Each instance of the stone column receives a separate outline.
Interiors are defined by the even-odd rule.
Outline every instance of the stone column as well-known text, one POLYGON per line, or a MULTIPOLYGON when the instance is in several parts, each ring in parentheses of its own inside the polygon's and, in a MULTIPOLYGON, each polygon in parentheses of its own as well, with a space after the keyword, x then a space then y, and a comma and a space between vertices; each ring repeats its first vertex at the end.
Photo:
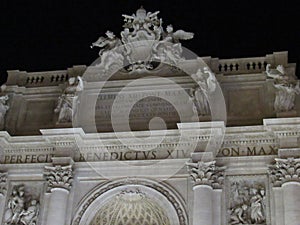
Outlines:
POLYGON ((216 189, 220 189, 222 186, 224 178, 224 172, 225 167, 219 167, 215 166, 215 161, 205 162, 200 161, 197 163, 187 163, 188 169, 193 181, 194 185, 193 189, 194 193, 193 219, 193 225, 221 225, 221 205, 222 207, 221 197, 222 191, 216 189))
MULTIPOLYGON (((300 158, 294 159, 296 158, 281 159, 277 158, 274 166, 270 166, 270 171, 269 169, 270 177, 274 187, 281 187, 283 195, 283 202, 280 203, 284 206, 275 205, 276 208, 283 208, 284 212, 284 225, 298 225, 300 220, 300 158)), ((278 204, 279 202, 275 203, 278 204)))
POLYGON ((2 221, 5 210, 5 200, 7 189, 6 190, 7 180, 7 173, 0 173, 0 221, 2 221))
POLYGON ((47 181, 48 187, 48 192, 50 192, 49 202, 47 210, 47 214, 46 225, 65 225, 66 216, 69 193, 71 188, 73 179, 72 165, 65 166, 57 165, 56 166, 50 167, 46 166, 44 174, 47 181))

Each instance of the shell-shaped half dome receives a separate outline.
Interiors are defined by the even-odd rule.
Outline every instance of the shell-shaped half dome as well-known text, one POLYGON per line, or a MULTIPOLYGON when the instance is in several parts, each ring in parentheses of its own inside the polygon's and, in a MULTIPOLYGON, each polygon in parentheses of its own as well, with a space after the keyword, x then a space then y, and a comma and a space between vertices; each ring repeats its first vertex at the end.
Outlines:
POLYGON ((117 195, 101 207, 99 211, 96 215, 92 221, 90 225, 170 225, 170 222, 163 208, 155 202, 155 201, 139 191, 123 191, 117 195))

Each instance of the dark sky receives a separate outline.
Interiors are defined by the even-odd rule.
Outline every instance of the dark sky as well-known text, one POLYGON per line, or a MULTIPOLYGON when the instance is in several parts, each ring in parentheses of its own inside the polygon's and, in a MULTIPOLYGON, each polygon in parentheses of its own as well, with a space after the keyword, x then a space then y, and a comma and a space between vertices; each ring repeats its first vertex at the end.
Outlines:
MULTIPOLYGON (((122 29, 123 20, 121 14, 133 14, 142 4, 149 12, 159 10, 165 26, 172 23, 174 28, 195 32, 194 40, 185 41, 183 45, 200 56, 209 56, 223 58, 229 58, 259 56, 285 50, 289 51, 289 61, 300 63, 300 8, 296 1, 272 1, 238 0, 218 1, 214 0, 180 1, 153 0, 149 1, 122 0, 118 1, 109 0, 87 1, 89 0, 76 1, 64 0, 56 1, 52 0, 24 1, 0 0, 0 25, 1 29, 0 40, 0 62, 1 82, 6 78, 6 70, 16 69, 30 71, 39 71, 65 69, 74 65, 91 64, 98 55, 98 49, 89 49, 90 44, 109 29, 118 35, 122 29)), ((299 77, 299 68, 297 73, 299 77)))

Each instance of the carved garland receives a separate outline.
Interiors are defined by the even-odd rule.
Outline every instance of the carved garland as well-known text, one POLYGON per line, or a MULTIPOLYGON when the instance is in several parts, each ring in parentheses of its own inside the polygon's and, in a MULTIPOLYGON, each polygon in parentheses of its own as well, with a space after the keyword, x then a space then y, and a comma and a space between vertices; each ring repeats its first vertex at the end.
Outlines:
POLYGON ((182 225, 186 225, 188 224, 184 209, 182 209, 181 205, 176 198, 173 196, 174 195, 164 188, 156 184, 152 183, 148 181, 126 179, 115 183, 108 184, 104 187, 92 195, 83 205, 76 218, 74 218, 72 225, 79 225, 83 215, 92 203, 95 200, 100 196, 106 192, 115 188, 125 185, 140 185, 151 188, 159 192, 167 198, 168 200, 173 206, 177 214, 179 220, 179 224, 182 225))

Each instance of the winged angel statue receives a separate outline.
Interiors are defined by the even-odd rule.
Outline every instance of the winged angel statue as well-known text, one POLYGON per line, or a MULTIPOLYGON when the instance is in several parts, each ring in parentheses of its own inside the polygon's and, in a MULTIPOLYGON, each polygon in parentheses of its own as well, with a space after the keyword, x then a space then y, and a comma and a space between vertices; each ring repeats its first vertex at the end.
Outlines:
POLYGON ((174 65, 181 59, 182 59, 182 47, 180 41, 181 40, 188 40, 193 38, 194 34, 190 32, 186 32, 182 30, 177 30, 175 33, 172 25, 168 25, 164 34, 163 40, 159 41, 158 43, 154 45, 153 50, 153 59, 156 60, 160 60, 160 61, 174 65))
POLYGON ((108 71, 113 65, 122 66, 123 66, 123 62, 124 58, 119 49, 117 48, 122 44, 120 39, 115 36, 113 32, 109 31, 106 32, 106 37, 100 36, 96 42, 92 43, 91 48, 95 47, 99 47, 102 48, 99 53, 99 55, 101 58, 101 62, 96 66, 98 66, 104 69, 104 71, 108 71))
POLYGON ((174 32, 172 25, 168 25, 165 32, 162 26, 162 19, 157 18, 159 11, 153 12, 155 13, 147 12, 142 7, 136 11, 136 14, 128 15, 123 15, 124 19, 124 29, 121 33, 121 40, 108 30, 106 33, 106 37, 100 37, 97 41, 93 43, 91 47, 100 47, 101 49, 99 53, 101 61, 97 66, 102 68, 106 72, 110 70, 113 65, 117 65, 121 69, 124 64, 128 62, 130 66, 126 67, 128 71, 136 71, 142 69, 153 69, 152 61, 156 61, 174 65, 180 60, 182 59, 182 48, 179 40, 188 40, 193 38, 194 34, 190 32, 186 32, 182 30, 178 30, 174 32))

